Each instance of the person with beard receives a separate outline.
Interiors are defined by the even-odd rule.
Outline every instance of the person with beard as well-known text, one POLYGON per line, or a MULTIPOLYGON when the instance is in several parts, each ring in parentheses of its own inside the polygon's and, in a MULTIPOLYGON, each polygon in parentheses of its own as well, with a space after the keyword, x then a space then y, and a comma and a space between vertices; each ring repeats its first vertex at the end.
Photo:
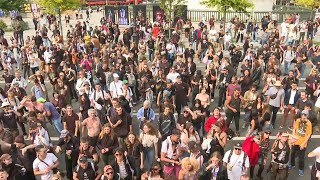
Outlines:
POLYGON ((125 139, 128 135, 129 132, 132 132, 132 117, 128 114, 124 112, 122 107, 119 105, 115 107, 116 115, 111 118, 109 123, 114 130, 115 133, 117 134, 120 147, 124 147, 124 143, 125 139))

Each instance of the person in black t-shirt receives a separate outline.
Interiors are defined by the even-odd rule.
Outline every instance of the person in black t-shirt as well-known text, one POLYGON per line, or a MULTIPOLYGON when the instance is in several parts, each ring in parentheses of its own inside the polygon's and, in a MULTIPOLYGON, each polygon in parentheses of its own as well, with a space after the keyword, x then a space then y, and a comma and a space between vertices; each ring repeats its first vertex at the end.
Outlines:
POLYGON ((85 157, 87 156, 82 156, 79 160, 79 164, 74 168, 73 175, 73 179, 87 180, 91 180, 100 179, 100 178, 102 175, 102 173, 98 166, 94 165, 94 163, 90 162, 87 161, 89 160, 85 157))

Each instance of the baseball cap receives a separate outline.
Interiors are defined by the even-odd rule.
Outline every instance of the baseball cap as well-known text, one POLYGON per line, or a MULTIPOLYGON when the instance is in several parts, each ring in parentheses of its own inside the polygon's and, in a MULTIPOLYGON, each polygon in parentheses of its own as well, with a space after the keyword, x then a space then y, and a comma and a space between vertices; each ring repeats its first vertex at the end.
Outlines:
POLYGON ((242 144, 240 143, 238 143, 234 145, 234 148, 237 148, 242 149, 242 144))
POLYGON ((60 138, 65 138, 69 133, 69 131, 65 129, 61 131, 60 138))
POLYGON ((81 163, 87 162, 87 157, 86 156, 82 156, 79 160, 79 162, 83 162, 81 163))
POLYGON ((308 118, 309 114, 308 110, 304 110, 301 112, 301 116, 307 116, 308 118))
POLYGON ((122 80, 123 84, 128 84, 128 80, 123 80, 123 82, 122 80))

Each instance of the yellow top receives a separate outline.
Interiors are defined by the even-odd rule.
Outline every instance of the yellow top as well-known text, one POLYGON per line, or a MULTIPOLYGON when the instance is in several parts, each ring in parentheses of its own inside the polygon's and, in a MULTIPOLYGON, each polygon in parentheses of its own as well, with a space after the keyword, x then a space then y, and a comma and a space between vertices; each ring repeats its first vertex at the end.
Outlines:
POLYGON ((84 40, 85 44, 89 44, 90 40, 90 36, 89 35, 85 35, 87 36, 84 36, 84 40))
MULTIPOLYGON (((301 118, 297 119, 294 125, 294 131, 297 138, 297 141, 295 143, 296 145, 300 145, 304 143, 303 142, 307 141, 307 137, 308 136, 312 134, 312 125, 310 121, 308 119, 305 123, 301 122, 301 118)), ((306 142, 305 147, 307 144, 307 142, 306 142)))

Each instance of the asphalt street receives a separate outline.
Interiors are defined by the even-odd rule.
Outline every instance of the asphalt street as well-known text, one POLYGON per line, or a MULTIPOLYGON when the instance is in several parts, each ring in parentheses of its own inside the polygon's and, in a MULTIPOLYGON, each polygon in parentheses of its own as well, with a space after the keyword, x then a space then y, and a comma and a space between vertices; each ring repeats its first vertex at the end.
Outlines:
MULTIPOLYGON (((299 177, 297 169, 290 170, 289 179, 294 180, 301 180, 310 179, 310 170, 309 166, 311 166, 314 162, 314 158, 309 158, 305 157, 305 177, 299 177)), ((319 140, 320 136, 316 136, 311 139, 307 148, 306 154, 308 153, 320 145, 319 140)), ((49 133, 52 138, 54 144, 58 138, 58 134, 53 129, 52 125, 48 124, 49 133)), ((91 16, 95 18, 90 19, 90 24, 95 25, 99 24, 100 17, 102 16, 101 12, 100 14, 95 13, 91 16)), ((229 141, 226 149, 231 149, 236 142, 241 142, 243 138, 236 138, 236 139, 229 141)), ((65 169, 64 158, 64 154, 58 154, 60 162, 60 167, 59 169, 63 171, 65 169)), ((282 119, 283 115, 280 111, 277 116, 276 127, 280 127, 280 122, 282 119)), ((133 125, 134 129, 134 132, 138 133, 138 121, 134 115, 133 125)), ((215 100, 211 104, 211 111, 217 104, 218 98, 218 94, 217 89, 215 95, 215 100)), ((25 37, 34 35, 34 28, 29 30, 25 31, 25 37)), ((49 96, 51 97, 52 91, 52 86, 46 81, 46 85, 48 89, 49 96)), ((199 64, 196 60, 197 64, 197 68, 204 71, 204 64, 199 64)), ((73 105, 75 110, 79 109, 79 103, 74 101, 73 100, 73 105)), ((303 90, 304 88, 303 79, 299 83, 299 89, 303 90)), ((242 128, 240 132, 242 137, 246 135, 246 130, 242 128)), ((137 111, 141 106, 141 104, 137 104, 132 110, 137 111)), ((32 85, 33 84, 29 83, 26 91, 30 94, 30 90, 32 85)), ((31 28, 33 28, 33 24, 29 17, 29 19, 25 19, 25 21, 29 22, 31 28)), ((276 135, 279 131, 276 129, 272 131, 272 137, 276 135)), ((264 179, 270 179, 269 175, 264 171, 264 179)), ((243 113, 240 119, 240 128, 243 123, 243 113)), ((6 33, 6 38, 12 37, 12 33, 6 33)), ((310 72, 310 66, 307 66, 306 73, 310 72)), ((71 24, 75 25, 76 20, 72 19, 71 24)), ((4 82, 0 83, 0 87, 4 87, 4 82)), ((65 24, 63 24, 64 29, 64 33, 66 33, 65 24)), ((157 113, 159 112, 155 105, 154 107, 157 113)), ((225 55, 228 56, 228 52, 224 52, 225 55)), ((282 131, 288 131, 285 127, 282 131)), ((231 127, 234 128, 234 124, 231 124, 231 127)), ((125 26, 121 26, 122 30, 125 26)), ((315 133, 314 133, 314 135, 320 135, 315 133)), ((307 75, 305 73, 304 77, 307 75)), ((319 36, 316 38, 319 39, 319 36)), ((183 40, 186 42, 186 39, 183 40)))

